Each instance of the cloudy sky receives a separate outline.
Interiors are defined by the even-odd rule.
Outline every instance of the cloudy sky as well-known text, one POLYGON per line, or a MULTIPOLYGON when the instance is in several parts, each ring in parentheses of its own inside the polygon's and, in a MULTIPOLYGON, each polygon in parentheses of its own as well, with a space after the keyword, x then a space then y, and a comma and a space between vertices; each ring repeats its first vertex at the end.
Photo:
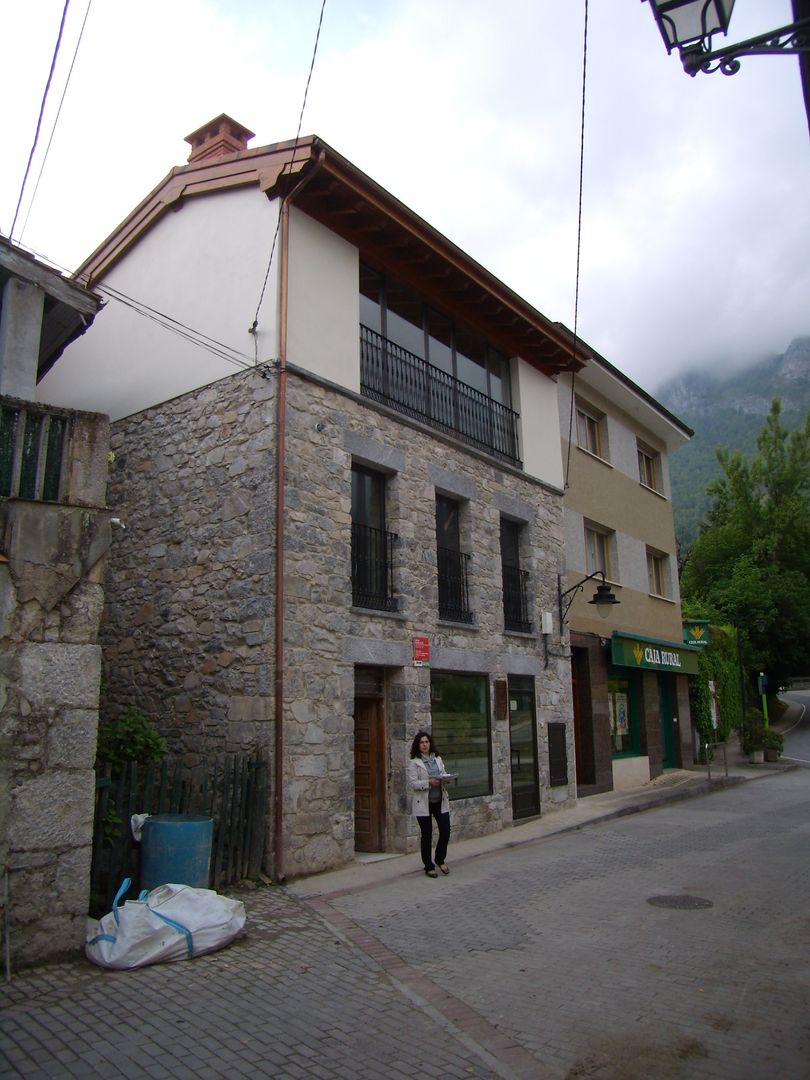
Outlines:
MULTIPOLYGON (((590 0, 578 330, 582 337, 649 391, 680 369, 740 365, 784 350, 794 336, 810 334, 810 141, 796 58, 751 57, 736 76, 685 76, 676 56, 668 57, 647 4, 636 0, 590 0)), ((328 0, 301 133, 319 135, 551 318, 574 325, 584 0, 328 0)), ((39 139, 13 238, 66 269, 73 270, 173 166, 186 161, 185 135, 223 111, 256 132, 255 146, 295 136, 322 0, 92 0, 58 123, 54 123, 87 9, 87 0, 71 0, 39 139)), ((5 104, 0 195, 0 232, 9 235, 64 8, 62 0, 0 0, 0 99, 5 104)), ((790 0, 738 0, 729 39, 736 41, 790 22, 790 0)))

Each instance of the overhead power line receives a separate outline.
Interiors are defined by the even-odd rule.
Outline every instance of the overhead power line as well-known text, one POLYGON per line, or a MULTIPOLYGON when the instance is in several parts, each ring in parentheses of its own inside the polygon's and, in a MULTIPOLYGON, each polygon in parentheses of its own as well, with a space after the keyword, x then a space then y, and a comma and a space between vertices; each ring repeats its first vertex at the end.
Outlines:
MULTIPOLYGON (((305 87, 293 149, 289 164, 291 171, 299 142, 304 112, 318 48, 326 1, 322 0, 320 13, 313 51, 305 87)), ((254 335, 254 351, 257 347, 256 342, 256 331, 258 327, 259 312, 263 301, 274 257, 280 225, 282 199, 279 203, 279 212, 273 237, 270 254, 259 298, 250 332, 254 335)), ((282 175, 286 166, 286 162, 280 174, 282 175)))
POLYGON ((58 35, 42 100, 34 138, 25 171, 9 236, 10 240, 13 236, 14 230, 22 201, 34 153, 37 145, 44 112, 47 99, 60 48, 65 23, 70 0, 65 0, 58 35))
POLYGON ((28 207, 25 220, 21 229, 19 239, 21 241, 26 229, 29 217, 34 203, 56 129, 68 89, 89 14, 92 0, 88 0, 87 6, 78 38, 76 44, 58 108, 38 174, 37 179, 28 207))

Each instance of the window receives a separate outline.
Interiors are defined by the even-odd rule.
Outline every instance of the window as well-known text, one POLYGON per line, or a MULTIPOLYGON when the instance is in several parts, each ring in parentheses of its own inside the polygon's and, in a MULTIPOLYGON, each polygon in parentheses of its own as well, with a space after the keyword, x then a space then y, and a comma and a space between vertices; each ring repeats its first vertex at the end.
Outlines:
POLYGON ((577 439, 579 447, 603 459, 607 459, 607 450, 603 436, 604 417, 578 403, 577 408, 577 439))
POLYGON ((500 545, 502 568, 504 627, 507 630, 530 633, 532 628, 529 615, 528 596, 528 573, 520 567, 520 543, 522 528, 521 524, 501 517, 500 528, 500 545))
POLYGON ((361 358, 361 390, 366 395, 517 463, 518 459, 517 416, 511 408, 510 360, 465 324, 429 307, 415 291, 361 264, 359 277, 361 358))
POLYGON ((640 482, 645 486, 661 494, 660 465, 660 455, 639 442, 637 448, 640 482))
POLYGON ((450 773, 458 773, 458 780, 447 788, 452 799, 486 795, 492 793, 488 684, 487 676, 434 672, 431 676, 432 733, 445 766, 450 773))
POLYGON ((592 525, 585 525, 585 539, 587 570, 589 574, 601 571, 608 579, 610 575, 610 535, 607 531, 592 525))
POLYGON ((647 551, 647 561, 649 585, 649 592, 654 595, 664 597, 667 595, 666 581, 666 570, 667 558, 649 549, 647 551))
POLYGON ((443 495, 436 495, 436 528, 439 612, 441 618, 459 622, 471 623, 473 618, 469 603, 468 576, 469 555, 460 551, 460 503, 443 495))
POLYGON ((383 474, 355 464, 352 468, 352 602, 354 606, 382 610, 396 610, 396 601, 393 595, 392 555, 394 535, 385 530, 385 478, 383 474))
POLYGON ((614 756, 640 753, 640 727, 638 719, 636 683, 631 679, 623 677, 608 677, 608 701, 612 751, 614 756))

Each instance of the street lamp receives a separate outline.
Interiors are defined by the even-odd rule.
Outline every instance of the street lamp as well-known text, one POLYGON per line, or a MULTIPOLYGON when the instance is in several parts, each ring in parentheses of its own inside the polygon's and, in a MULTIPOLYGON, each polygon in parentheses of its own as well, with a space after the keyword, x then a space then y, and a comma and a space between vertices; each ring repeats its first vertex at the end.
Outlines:
MULTIPOLYGON (((740 69, 740 57, 771 54, 784 55, 810 53, 810 17, 797 17, 793 23, 746 40, 717 49, 712 49, 712 36, 718 33, 727 34, 731 15, 735 0, 641 0, 650 3, 657 24, 669 54, 677 47, 685 71, 693 77, 700 71, 710 73, 719 70, 726 75, 734 74, 740 69)), ((800 3, 807 11, 805 0, 794 0, 794 14, 798 15, 800 3)))
POLYGON ((558 574, 558 601, 561 633, 563 625, 577 592, 584 591, 584 584, 588 581, 600 577, 602 583, 598 586, 592 598, 588 603, 597 607, 600 617, 606 618, 610 607, 620 603, 608 585, 603 571, 596 571, 583 578, 573 586, 563 591, 562 586, 562 577, 558 574), (570 598, 565 602, 566 596, 570 598))

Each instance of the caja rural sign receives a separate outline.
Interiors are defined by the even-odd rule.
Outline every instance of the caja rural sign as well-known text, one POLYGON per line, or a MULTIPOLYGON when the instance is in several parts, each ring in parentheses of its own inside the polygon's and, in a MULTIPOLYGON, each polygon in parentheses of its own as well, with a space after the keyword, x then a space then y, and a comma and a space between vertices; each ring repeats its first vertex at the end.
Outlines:
POLYGON ((666 641, 626 635, 615 634, 611 640, 612 652, 611 658, 614 665, 679 674, 698 674, 698 652, 697 648, 666 641))

